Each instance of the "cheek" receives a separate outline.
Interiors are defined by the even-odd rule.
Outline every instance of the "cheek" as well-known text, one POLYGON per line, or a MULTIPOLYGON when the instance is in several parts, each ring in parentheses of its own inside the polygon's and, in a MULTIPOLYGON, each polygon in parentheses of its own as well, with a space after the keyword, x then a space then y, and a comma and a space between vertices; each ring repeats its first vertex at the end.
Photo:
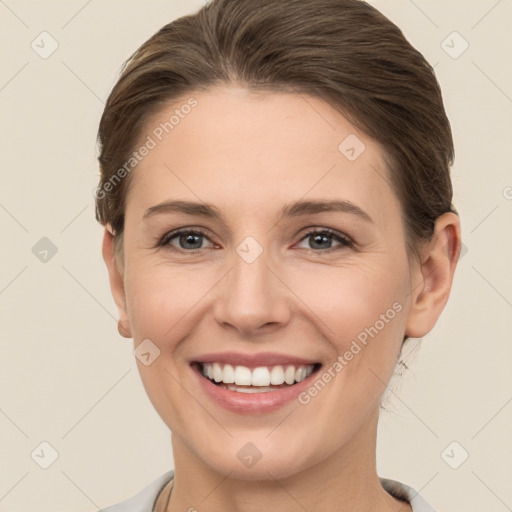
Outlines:
POLYGON ((133 267, 127 272, 126 291, 129 318, 135 340, 147 338, 163 341, 175 337, 175 333, 183 328, 186 323, 186 318, 194 309, 212 286, 203 278, 201 273, 189 266, 175 267, 160 265, 145 266, 142 262, 138 265, 133 267))
POLYGON ((382 395, 395 367, 400 350, 405 321, 405 309, 404 300, 407 281, 407 267, 400 258, 385 261, 367 258, 367 263, 335 268, 318 266, 314 271, 304 272, 293 289, 306 305, 299 311, 299 316, 308 318, 318 328, 322 330, 322 338, 329 344, 331 354, 328 365, 321 371, 328 390, 320 400, 316 401, 317 389, 323 389, 321 382, 304 397, 304 402, 314 401, 315 414, 322 414, 322 406, 327 394, 332 402, 331 413, 337 418, 335 424, 342 425, 349 431, 354 425, 343 423, 352 421, 344 417, 347 410, 353 411, 354 417, 364 417, 382 395))
MULTIPOLYGON (((368 257, 365 261, 348 260, 341 265, 325 264, 308 262, 274 268, 286 285, 275 292, 276 300, 286 300, 290 308, 294 309, 299 324, 307 321, 316 325, 336 348, 338 353, 344 352, 352 340, 358 337, 364 339, 366 330, 376 325, 377 329, 386 333, 399 324, 401 317, 392 306, 403 297, 406 283, 405 267, 396 259, 386 262, 381 259, 368 257), (381 315, 385 320, 392 319, 383 328, 381 315)), ((125 281, 128 312, 133 333, 136 341, 148 338, 167 342, 180 337, 190 325, 190 320, 193 316, 196 323, 208 313, 214 307, 208 296, 226 270, 222 266, 176 265, 155 264, 139 260, 127 268, 125 281)), ((269 286, 277 280, 269 278, 269 286)))
POLYGON ((385 261, 368 258, 365 262, 360 261, 335 267, 331 265, 317 265, 286 272, 287 283, 293 282, 293 291, 301 300, 295 302, 298 306, 302 301, 301 314, 308 315, 312 320, 317 316, 316 324, 321 320, 327 336, 332 339, 341 340, 339 348, 342 349, 347 340, 355 338, 367 328, 377 323, 378 330, 391 331, 387 328, 392 324, 399 324, 401 316, 398 312, 403 306, 404 289, 406 290, 407 276, 399 262, 385 261))

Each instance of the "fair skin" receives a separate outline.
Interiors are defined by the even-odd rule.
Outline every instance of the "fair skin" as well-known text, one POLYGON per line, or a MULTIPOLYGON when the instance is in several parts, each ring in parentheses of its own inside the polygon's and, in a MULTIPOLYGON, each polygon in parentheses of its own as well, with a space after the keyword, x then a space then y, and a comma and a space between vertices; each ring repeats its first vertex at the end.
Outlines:
MULTIPOLYGON (((108 268, 112 292, 120 313, 120 332, 137 345, 147 338, 159 347, 160 355, 149 367, 136 360, 147 395, 171 432, 176 475, 168 512, 186 511, 193 507, 211 512, 307 511, 411 511, 410 505, 387 494, 378 481, 375 458, 379 404, 398 358, 404 335, 421 338, 433 328, 448 299, 460 247, 459 217, 448 212, 437 219, 433 239, 423 251, 421 262, 408 265, 400 203, 388 183, 382 148, 321 99, 289 93, 254 93, 239 85, 213 87, 193 94, 199 104, 147 155, 134 171, 125 209, 124 260, 120 270, 115 265, 112 233, 106 228, 102 252, 108 268), (306 406, 294 400, 271 414, 240 414, 223 408, 206 396, 189 364, 201 353, 235 350, 247 353, 280 352, 319 361, 325 369, 348 350, 352 341, 398 301, 403 308, 306 406), (358 206, 370 217, 370 221, 350 212, 322 212, 279 219, 282 206, 301 200, 346 200, 358 206), (168 211, 143 218, 148 208, 169 199, 212 204, 222 213, 224 220, 168 211), (191 246, 185 237, 174 237, 166 247, 155 247, 162 236, 178 228, 202 228, 208 233, 191 246), (330 228, 352 239, 354 246, 344 246, 332 235, 326 248, 305 234, 316 228, 330 228), (355 161, 349 161, 337 148, 349 134, 355 134, 367 147, 355 161), (249 265, 236 251, 237 246, 250 235, 263 247, 263 253, 249 265), (263 456, 253 467, 245 467, 236 454, 248 441, 256 446, 263 456)), ((147 125, 143 141, 160 122, 165 122, 184 99, 159 112, 147 125)))

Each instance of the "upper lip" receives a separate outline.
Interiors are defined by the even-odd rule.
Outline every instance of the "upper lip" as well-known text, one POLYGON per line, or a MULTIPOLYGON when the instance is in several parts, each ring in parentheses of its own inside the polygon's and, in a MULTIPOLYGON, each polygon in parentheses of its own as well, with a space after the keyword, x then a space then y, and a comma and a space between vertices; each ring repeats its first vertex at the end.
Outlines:
POLYGON ((191 361, 197 363, 218 363, 229 364, 235 366, 239 365, 249 367, 284 365, 313 365, 318 363, 318 361, 298 357, 280 353, 266 352, 251 354, 236 352, 220 352, 205 354, 198 356, 191 361))

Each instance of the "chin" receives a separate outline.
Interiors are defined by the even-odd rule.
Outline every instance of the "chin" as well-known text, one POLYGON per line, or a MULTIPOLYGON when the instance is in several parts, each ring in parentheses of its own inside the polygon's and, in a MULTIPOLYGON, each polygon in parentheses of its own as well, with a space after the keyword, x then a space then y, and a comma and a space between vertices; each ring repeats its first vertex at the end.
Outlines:
POLYGON ((203 452, 202 458, 204 463, 215 471, 235 479, 247 481, 279 479, 285 479, 313 466, 322 459, 322 455, 317 451, 310 452, 312 444, 306 453, 304 448, 305 444, 288 441, 287 445, 281 442, 272 443, 266 440, 251 442, 247 436, 245 440, 240 439, 232 440, 229 446, 224 445, 223 455, 217 453, 211 454, 203 452))

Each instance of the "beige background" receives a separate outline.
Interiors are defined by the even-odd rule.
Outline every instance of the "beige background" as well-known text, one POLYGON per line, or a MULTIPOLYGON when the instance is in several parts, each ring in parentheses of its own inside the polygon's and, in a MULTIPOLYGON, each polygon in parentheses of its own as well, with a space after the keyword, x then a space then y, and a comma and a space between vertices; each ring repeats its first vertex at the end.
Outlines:
MULTIPOLYGON (((1 238, 0 307, 0 511, 87 512, 127 498, 173 466, 169 432, 145 396, 132 353, 132 342, 117 335, 115 310, 100 250, 102 230, 94 218, 92 193, 97 181, 95 136, 104 101, 115 80, 122 62, 146 39, 167 22, 202 5, 201 0, 133 2, 100 1, 0 0, 1 74, 0 78, 1 140, 0 234, 1 238), (30 46, 42 31, 48 31, 60 46, 49 58, 43 60, 30 46), (49 238, 59 251, 45 263, 34 255, 31 248, 43 237, 49 238), (41 442, 46 441, 58 452, 58 459, 46 470, 37 465, 51 453, 41 442)), ((410 370, 380 423, 378 457, 379 475, 406 481, 438 509, 447 512, 500 512, 512 509, 512 454, 511 231, 512 203, 511 147, 512 77, 510 62, 512 4, 510 0, 437 1, 431 0, 376 0, 370 1, 401 27, 410 41, 435 65, 454 132, 456 152, 453 180, 467 253, 461 258, 449 303, 438 325, 422 342, 410 370), (457 60, 449 56, 440 44, 456 30, 470 46, 457 60), (466 449, 470 457, 457 469, 452 469, 441 455, 452 441, 459 443, 449 454, 452 465, 466 449)), ((456 52, 463 42, 452 37, 447 40, 456 52)))

